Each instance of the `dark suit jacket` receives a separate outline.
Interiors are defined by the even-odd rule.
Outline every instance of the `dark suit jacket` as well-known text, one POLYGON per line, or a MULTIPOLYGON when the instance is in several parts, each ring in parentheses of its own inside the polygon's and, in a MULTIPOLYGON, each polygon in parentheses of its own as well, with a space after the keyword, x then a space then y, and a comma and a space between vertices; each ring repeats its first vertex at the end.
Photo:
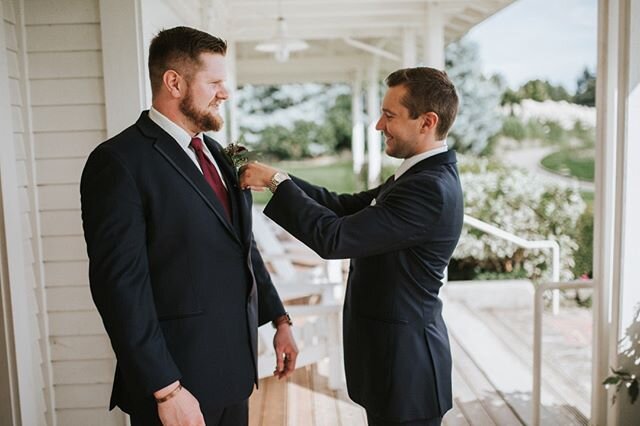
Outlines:
POLYGON ((265 210, 266 214, 323 257, 328 258, 352 258, 344 307, 344 349, 347 384, 350 397, 372 413, 390 420, 404 421, 442 416, 452 406, 451 383, 451 357, 447 331, 441 315, 442 304, 438 296, 444 271, 459 239, 463 222, 463 201, 454 152, 450 151, 426 159, 413 166, 396 181, 391 178, 379 188, 353 195, 336 195, 297 178, 281 183, 265 210))
POLYGON ((82 218, 90 265, 89 270, 91 292, 118 359, 110 407, 117 405, 127 412, 156 409, 152 393, 178 379, 195 395, 203 409, 219 407, 246 399, 257 381, 257 326, 284 314, 284 309, 256 247, 251 230, 251 195, 249 191, 240 191, 235 171, 218 143, 206 136, 204 140, 220 168, 229 190, 234 221, 227 220, 222 206, 196 166, 174 139, 149 119, 146 110, 134 125, 97 147, 88 158, 81 179, 82 218))

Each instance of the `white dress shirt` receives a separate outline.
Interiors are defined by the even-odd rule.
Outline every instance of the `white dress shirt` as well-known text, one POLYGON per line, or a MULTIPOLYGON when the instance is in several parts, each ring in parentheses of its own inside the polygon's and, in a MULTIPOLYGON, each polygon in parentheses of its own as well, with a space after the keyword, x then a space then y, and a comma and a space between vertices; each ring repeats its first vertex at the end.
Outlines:
POLYGON ((394 174, 396 180, 412 167, 419 162, 425 159, 438 154, 448 151, 446 140, 436 141, 442 144, 442 146, 435 148, 413 156, 405 159, 398 168, 394 174))
POLYGON ((220 176, 222 182, 226 189, 226 183, 215 160, 204 141, 203 133, 201 132, 192 137, 187 131, 175 123, 158 111, 152 106, 149 111, 149 118, 171 136, 185 152, 196 166, 201 173, 202 171, 195 152, 190 146, 192 138, 199 137, 203 142, 203 151, 207 157, 212 163, 220 176))

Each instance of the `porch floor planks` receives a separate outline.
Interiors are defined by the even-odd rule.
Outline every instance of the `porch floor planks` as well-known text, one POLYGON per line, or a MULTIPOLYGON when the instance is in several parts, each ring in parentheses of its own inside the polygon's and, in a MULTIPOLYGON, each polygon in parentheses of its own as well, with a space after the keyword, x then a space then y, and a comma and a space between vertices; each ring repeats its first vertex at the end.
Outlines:
POLYGON ((461 379, 457 384, 454 380, 453 397, 456 402, 466 408, 464 412, 472 425, 520 425, 524 424, 493 384, 489 381, 470 356, 454 337, 450 337, 454 368, 454 379, 457 375, 461 379), (474 416, 480 410, 477 406, 479 403, 489 419, 482 415, 474 416), (466 393, 465 386, 455 386, 464 384, 470 393, 466 393))
MULTIPOLYGON (((531 350, 527 343, 530 338, 526 329, 522 330, 515 324, 505 324, 500 312, 473 309, 466 304, 451 300, 445 300, 445 319, 448 323, 453 359, 453 388, 454 406, 444 417, 443 426, 480 426, 525 425, 530 421, 531 411, 531 350)), ((260 380, 260 389, 254 392, 250 399, 250 426, 359 426, 367 424, 365 410, 351 401, 345 390, 333 390, 328 387, 327 361, 297 369, 291 379, 279 381, 273 377, 260 380)), ((583 424, 575 407, 559 399, 553 388, 556 380, 567 379, 543 377, 543 392, 552 400, 543 401, 542 413, 542 425, 568 425, 583 424)), ((558 373, 554 367, 544 371, 558 373)), ((545 365, 551 364, 545 353, 545 365)), ((571 386, 571 381, 559 387, 571 386)))
MULTIPOLYGON (((557 424, 564 426, 574 426, 587 425, 588 421, 578 408, 568 408, 577 406, 584 410, 588 409, 589 403, 584 397, 574 390, 568 378, 554 366, 553 360, 545 353, 543 344, 542 394, 543 406, 541 413, 541 423, 545 425, 557 424), (545 403, 545 399, 550 399, 553 403, 545 403)), ((532 351, 532 344, 525 341, 523 336, 518 330, 514 330, 508 321, 501 320, 494 312, 482 310, 477 314, 484 323, 489 325, 494 333, 507 342, 513 353, 526 363, 529 369, 533 372, 532 351)), ((531 341, 533 336, 529 336, 531 341)))
MULTIPOLYGON (((577 421, 577 424, 586 424, 585 412, 588 416, 590 410, 589 389, 584 390, 572 375, 571 371, 567 372, 561 365, 558 358, 558 350, 554 348, 551 340, 556 337, 549 335, 554 331, 546 323, 545 334, 542 347, 543 365, 542 377, 545 388, 565 401, 565 405, 570 405, 581 413, 577 416, 573 414, 573 421, 577 421)), ((480 317, 482 321, 489 324, 496 334, 506 336, 509 340, 514 351, 518 351, 521 357, 533 368, 532 355, 532 346, 533 334, 532 325, 526 334, 522 333, 521 329, 511 321, 505 321, 500 318, 500 311, 493 310, 482 310, 480 317)), ((548 321, 554 318, 551 313, 545 313, 542 321, 548 321)))
MULTIPOLYGON (((365 426, 367 423, 364 409, 351 401, 345 390, 334 391, 329 388, 326 375, 322 374, 325 366, 312 365, 297 369, 292 377, 286 381, 269 378, 260 380, 260 388, 252 394, 249 404, 250 426, 267 426, 276 425, 299 426, 365 426)), ((484 426, 519 425, 523 424, 511 409, 500 393, 491 384, 459 343, 452 338, 452 350, 454 358, 453 380, 454 406, 443 418, 443 426, 484 426)))
MULTIPOLYGON (((452 373, 452 377, 454 393, 454 399, 453 397, 454 407, 459 411, 458 415, 462 416, 467 421, 463 424, 470 424, 472 418, 475 425, 482 426, 495 426, 496 424, 483 406, 482 399, 476 394, 475 389, 469 385, 463 375, 464 371, 460 369, 458 359, 466 355, 456 342, 452 342, 452 352, 454 359, 454 364, 452 373)), ((453 424, 449 420, 453 413, 446 413, 445 418, 447 424, 453 424)), ((497 394, 495 398, 500 398, 497 394)))
MULTIPOLYGON (((446 311, 445 320, 448 324, 451 340, 459 343, 476 366, 475 370, 479 371, 491 382, 491 386, 500 394, 502 398, 521 420, 519 424, 530 422, 532 417, 531 390, 532 371, 531 366, 532 349, 523 342, 523 336, 517 336, 513 329, 504 323, 509 319, 496 317, 495 312, 488 313, 482 309, 473 309, 465 304, 450 300, 445 301, 446 311)), ((541 420, 542 425, 585 425, 589 423, 574 406, 559 395, 568 394, 556 388, 564 390, 566 383, 555 373, 543 378, 541 420)), ((553 370, 547 362, 543 362, 544 371, 553 370)), ((454 364, 459 361, 454 354, 454 364)), ((511 424, 498 422, 496 424, 511 424)))

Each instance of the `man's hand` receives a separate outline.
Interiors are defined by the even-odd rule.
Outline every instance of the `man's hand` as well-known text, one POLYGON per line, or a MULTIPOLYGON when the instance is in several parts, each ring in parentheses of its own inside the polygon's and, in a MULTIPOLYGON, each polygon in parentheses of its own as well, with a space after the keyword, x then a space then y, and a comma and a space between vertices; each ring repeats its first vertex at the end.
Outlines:
POLYGON ((289 324, 285 322, 279 325, 274 336, 274 347, 276 354, 276 368, 274 371, 274 376, 278 377, 278 379, 289 377, 293 372, 295 368, 296 360, 299 351, 296 344, 289 324))
POLYGON ((272 177, 278 170, 264 164, 256 162, 252 162, 243 166, 240 170, 240 184, 242 189, 262 190, 269 185, 272 177))
MULTIPOLYGON (((172 397, 164 402, 158 403, 158 414, 163 426, 205 426, 205 423, 198 400, 184 387, 172 397)), ((167 395, 181 383, 177 381, 172 384, 154 393, 154 397, 157 399, 167 395)))

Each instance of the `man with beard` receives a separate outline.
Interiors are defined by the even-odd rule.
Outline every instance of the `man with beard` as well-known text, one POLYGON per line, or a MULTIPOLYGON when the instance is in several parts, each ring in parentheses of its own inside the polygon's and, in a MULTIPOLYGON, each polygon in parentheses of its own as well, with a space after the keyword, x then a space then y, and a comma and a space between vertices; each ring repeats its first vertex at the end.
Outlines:
POLYGON ((94 149, 85 166, 81 182, 82 218, 89 259, 90 288, 117 359, 110 409, 117 405, 131 416, 131 425, 246 425, 248 421, 247 401, 257 380, 257 327, 271 320, 276 328, 274 343, 277 355, 275 376, 286 377, 294 370, 297 350, 290 328, 291 324, 255 245, 251 230, 251 192, 240 191, 235 168, 218 143, 202 132, 221 130, 220 104, 230 96, 225 86, 226 41, 184 26, 161 31, 150 43, 149 68, 153 97, 151 110, 143 112, 136 123, 94 149))
POLYGON ((455 152, 448 150, 446 138, 458 110, 458 99, 454 85, 444 72, 428 67, 400 69, 387 77, 388 89, 383 99, 382 113, 376 127, 385 134, 386 154, 404 160, 393 175, 381 186, 358 194, 336 194, 262 164, 252 163, 243 168, 241 182, 242 186, 267 187, 275 194, 264 210, 266 214, 324 258, 352 258, 344 305, 344 348, 346 377, 350 398, 366 408, 369 426, 437 426, 452 405, 451 374, 452 363, 447 332, 442 316, 442 303, 438 295, 445 269, 460 237, 463 220, 463 198, 457 169, 455 152))

